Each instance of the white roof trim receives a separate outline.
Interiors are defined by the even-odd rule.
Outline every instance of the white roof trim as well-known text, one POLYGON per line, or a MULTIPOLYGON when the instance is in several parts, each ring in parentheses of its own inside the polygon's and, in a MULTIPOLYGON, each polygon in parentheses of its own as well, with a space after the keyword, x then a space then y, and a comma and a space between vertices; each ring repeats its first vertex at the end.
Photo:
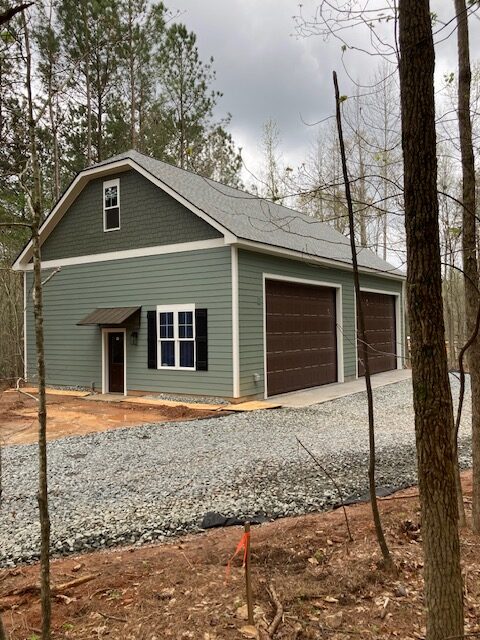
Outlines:
MULTIPOLYGON (((89 181, 94 178, 126 171, 130 169, 135 170, 209 224, 223 234, 226 242, 231 243, 236 240, 236 236, 203 211, 190 202, 170 187, 147 171, 130 158, 126 158, 111 163, 83 170, 77 175, 40 227, 40 240, 42 244, 89 181)), ((32 257, 32 241, 29 241, 16 260, 13 266, 14 270, 22 270, 32 257)))
MULTIPOLYGON (((233 243, 233 245, 248 250, 295 259, 345 270, 352 271, 353 267, 349 264, 342 261, 325 258, 294 250, 252 241, 239 239, 233 243)), ((376 275, 383 278, 388 278, 403 281, 406 279, 406 275, 393 272, 388 272, 367 267, 359 266, 359 272, 367 274, 376 275)))
MULTIPOLYGON (((214 238, 214 239, 148 247, 136 249, 118 251, 86 255, 52 260, 42 261, 41 266, 42 269, 50 269, 76 265, 97 263, 118 260, 184 252, 200 250, 206 250, 226 246, 224 238, 214 238)), ((28 263, 20 266, 14 265, 14 270, 19 271, 33 271, 33 263, 28 263)))

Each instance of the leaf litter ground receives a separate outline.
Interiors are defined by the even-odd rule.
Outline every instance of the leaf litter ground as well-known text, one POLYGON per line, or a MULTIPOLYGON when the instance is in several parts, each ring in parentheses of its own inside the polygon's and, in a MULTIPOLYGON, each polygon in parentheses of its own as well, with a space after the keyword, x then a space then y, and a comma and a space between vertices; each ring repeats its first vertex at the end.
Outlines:
MULTIPOLYGON (((348 542, 342 510, 284 519, 252 528, 252 567, 256 622, 261 631, 270 624, 277 610, 268 589, 272 585, 283 607, 283 615, 274 637, 280 640, 325 638, 344 640, 357 637, 365 639, 420 639, 424 637, 422 539, 417 490, 413 488, 382 500, 380 506, 388 540, 399 571, 397 576, 382 572, 368 504, 349 506, 347 510, 354 541, 348 542)), ((230 579, 226 578, 226 565, 243 533, 240 526, 187 536, 172 543, 111 550, 52 561, 52 583, 57 586, 53 600, 54 639, 88 639, 159 640, 168 639, 229 640, 254 637, 246 619, 243 574, 240 561, 235 560, 230 579)), ((38 565, 18 567, 0 572, 0 610, 12 640, 29 640, 39 635, 40 608, 37 588, 38 565)), ((467 530, 461 534, 467 632, 480 631, 480 539, 467 530)), ((471 497, 471 475, 469 471, 463 476, 467 513, 471 497)))

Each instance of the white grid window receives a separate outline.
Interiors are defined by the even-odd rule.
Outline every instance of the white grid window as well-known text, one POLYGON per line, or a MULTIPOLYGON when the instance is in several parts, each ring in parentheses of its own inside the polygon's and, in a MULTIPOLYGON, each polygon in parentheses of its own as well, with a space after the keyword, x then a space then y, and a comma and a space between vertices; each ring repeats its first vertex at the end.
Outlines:
POLYGON ((195 369, 195 305, 171 305, 169 306, 157 306, 158 368, 179 369, 195 369))
POLYGON ((119 179, 115 179, 103 183, 103 215, 104 231, 111 231, 120 229, 120 183, 119 179))

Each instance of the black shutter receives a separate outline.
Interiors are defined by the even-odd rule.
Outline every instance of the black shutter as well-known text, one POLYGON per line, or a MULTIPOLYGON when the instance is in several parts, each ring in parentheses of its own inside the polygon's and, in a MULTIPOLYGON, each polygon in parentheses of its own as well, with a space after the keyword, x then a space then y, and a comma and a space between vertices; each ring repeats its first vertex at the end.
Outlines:
POLYGON ((196 370, 201 371, 208 371, 208 342, 207 319, 207 309, 195 309, 195 327, 196 337, 195 341, 196 355, 196 370))
POLYGON ((148 340, 147 351, 148 357, 147 357, 149 369, 157 369, 157 332, 156 311, 147 311, 147 342, 148 340))

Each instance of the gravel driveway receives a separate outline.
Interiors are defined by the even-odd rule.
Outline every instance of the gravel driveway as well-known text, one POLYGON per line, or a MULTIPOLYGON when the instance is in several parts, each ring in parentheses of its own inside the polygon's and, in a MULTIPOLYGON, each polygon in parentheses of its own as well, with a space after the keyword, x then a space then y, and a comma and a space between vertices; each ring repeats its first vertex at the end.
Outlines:
MULTIPOLYGON (((345 496, 359 495, 367 491, 367 458, 366 393, 360 393, 304 409, 285 409, 260 411, 189 422, 146 425, 54 441, 48 444, 52 545, 55 553, 69 553, 87 549, 149 541, 198 529, 202 516, 208 511, 241 516, 263 513, 276 517, 327 508, 338 501, 330 482, 299 447, 296 437, 312 450, 341 486, 345 496)), ((3 453, 4 481, 3 502, 0 513, 0 564, 9 566, 19 561, 30 561, 38 558, 39 526, 35 493, 37 478, 37 447, 32 445, 6 447, 3 453)), ((378 485, 412 485, 416 480, 411 382, 405 381, 375 390, 378 485)), ((464 467, 470 464, 469 407, 471 395, 467 391, 460 442, 461 462, 464 467)), ((454 396, 458 393, 458 382, 452 377, 454 396)))

